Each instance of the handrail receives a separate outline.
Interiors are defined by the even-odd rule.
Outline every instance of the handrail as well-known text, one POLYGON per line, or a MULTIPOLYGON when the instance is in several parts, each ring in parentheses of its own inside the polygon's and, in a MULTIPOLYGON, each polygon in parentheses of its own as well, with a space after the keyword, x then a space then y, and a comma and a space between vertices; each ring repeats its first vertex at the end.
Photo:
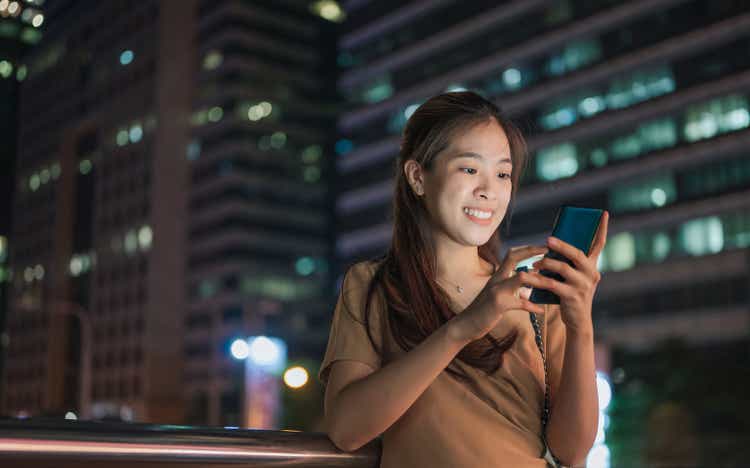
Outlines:
POLYGON ((376 440, 356 452, 349 453, 338 450, 324 434, 311 432, 254 430, 227 427, 221 428, 103 422, 71 421, 0 420, 0 458, 3 468, 30 467, 36 468, 73 466, 77 467, 94 466, 126 466, 132 463, 139 467, 150 466, 194 465, 209 466, 229 464, 240 467, 267 468, 273 467, 336 468, 375 468, 379 465, 380 441, 376 440))

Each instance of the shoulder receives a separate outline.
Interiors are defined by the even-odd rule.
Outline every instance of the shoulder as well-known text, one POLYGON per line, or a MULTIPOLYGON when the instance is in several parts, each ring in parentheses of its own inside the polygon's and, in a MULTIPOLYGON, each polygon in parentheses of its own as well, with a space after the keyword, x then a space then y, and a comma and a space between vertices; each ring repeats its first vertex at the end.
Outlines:
POLYGON ((341 284, 340 295, 347 305, 349 310, 353 312, 361 311, 364 309, 366 297, 370 286, 377 270, 381 262, 376 260, 366 260, 351 264, 346 270, 341 284))
POLYGON ((348 268, 347 268, 342 281, 342 293, 343 293, 352 289, 357 289, 369 286, 381 262, 378 260, 365 260, 351 264, 348 268))

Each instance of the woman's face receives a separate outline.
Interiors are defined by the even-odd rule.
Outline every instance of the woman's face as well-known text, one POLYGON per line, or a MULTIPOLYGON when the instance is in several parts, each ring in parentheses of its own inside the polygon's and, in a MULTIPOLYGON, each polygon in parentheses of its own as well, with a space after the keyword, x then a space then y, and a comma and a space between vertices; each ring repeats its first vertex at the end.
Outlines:
POLYGON ((485 244, 503 220, 510 199, 512 186, 511 175, 513 169, 509 142, 502 128, 494 118, 486 123, 481 123, 456 134, 448 148, 437 156, 430 171, 424 171, 424 200, 433 223, 441 232, 459 244, 477 246, 485 244))

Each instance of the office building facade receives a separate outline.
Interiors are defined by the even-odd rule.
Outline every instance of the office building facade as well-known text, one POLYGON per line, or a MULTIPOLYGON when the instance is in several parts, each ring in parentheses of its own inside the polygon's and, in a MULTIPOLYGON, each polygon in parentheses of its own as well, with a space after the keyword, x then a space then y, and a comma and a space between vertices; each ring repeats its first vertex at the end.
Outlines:
MULTIPOLYGON (((750 138, 748 80, 750 76, 750 10, 744 2, 659 0, 586 2, 573 0, 463 3, 436 0, 425 2, 349 1, 338 59, 342 69, 339 87, 348 104, 340 119, 337 164, 341 182, 337 194, 337 279, 350 263, 384 254, 391 240, 393 178, 401 133, 409 116, 430 96, 452 90, 473 90, 498 104, 521 128, 527 139, 530 157, 513 210, 501 227, 504 254, 508 247, 527 244, 543 245, 561 203, 600 208, 610 211, 608 242, 598 265, 603 274, 592 309, 597 343, 605 352, 596 359, 602 370, 609 371, 618 392, 642 406, 622 409, 624 421, 647 414, 646 380, 660 391, 677 387, 662 384, 692 378, 691 371, 672 378, 672 368, 688 369, 698 356, 715 357, 724 373, 746 366, 750 325, 748 286, 750 282, 750 162, 746 149, 750 138), (654 349, 672 339, 684 344, 673 360, 654 359, 654 349), (645 366, 644 362, 666 362, 663 367, 645 366)), ((732 380, 720 405, 739 405, 739 384, 732 380)), ((628 434, 647 434, 651 423, 637 419, 628 434)), ((633 445, 619 453, 634 453, 633 445)))
POLYGON ((331 138, 321 122, 332 118, 326 60, 316 43, 328 41, 327 23, 294 2, 230 1, 151 1, 129 4, 67 1, 50 5, 48 33, 31 59, 22 92, 14 235, 19 240, 11 252, 14 302, 9 315, 8 371, 4 379, 4 411, 10 414, 40 414, 78 408, 86 417, 203 424, 236 424, 240 417, 242 365, 231 360, 227 343, 230 338, 258 334, 275 334, 288 341, 291 356, 321 346, 307 315, 324 312, 328 257, 326 163, 331 138))

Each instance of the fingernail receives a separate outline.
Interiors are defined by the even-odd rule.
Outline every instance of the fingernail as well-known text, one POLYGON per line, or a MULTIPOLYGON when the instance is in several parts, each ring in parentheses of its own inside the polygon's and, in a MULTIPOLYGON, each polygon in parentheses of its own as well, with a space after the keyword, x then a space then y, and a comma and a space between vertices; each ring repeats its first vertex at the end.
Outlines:
POLYGON ((552 237, 548 237, 547 240, 547 241, 550 245, 554 245, 556 243, 556 239, 552 237))

